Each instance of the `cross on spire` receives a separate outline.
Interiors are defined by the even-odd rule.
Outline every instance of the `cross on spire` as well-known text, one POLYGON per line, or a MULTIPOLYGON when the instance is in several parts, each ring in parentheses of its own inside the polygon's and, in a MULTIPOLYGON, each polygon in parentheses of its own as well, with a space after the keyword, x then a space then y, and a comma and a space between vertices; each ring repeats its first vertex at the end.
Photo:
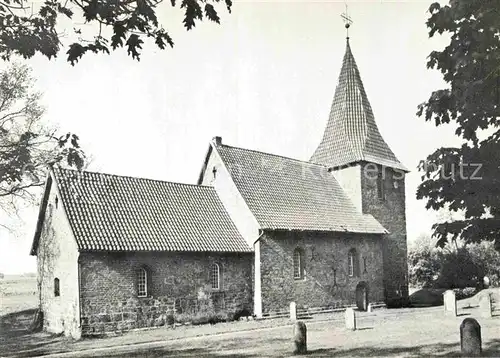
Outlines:
POLYGON ((344 13, 341 14, 341 18, 343 19, 345 26, 347 35, 347 39, 349 39, 349 28, 353 22, 351 18, 348 13, 348 9, 347 2, 345 5, 346 9, 344 13))

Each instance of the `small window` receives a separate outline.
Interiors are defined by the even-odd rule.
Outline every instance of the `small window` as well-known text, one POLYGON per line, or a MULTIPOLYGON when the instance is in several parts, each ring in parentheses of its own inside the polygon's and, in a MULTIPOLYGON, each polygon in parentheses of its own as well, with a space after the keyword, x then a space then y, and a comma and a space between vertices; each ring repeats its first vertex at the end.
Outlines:
POLYGON ((358 272, 357 258, 357 254, 356 249, 351 249, 348 254, 348 273, 349 277, 352 277, 357 276, 358 272))
POLYGON ((58 207, 58 198, 59 197, 55 196, 55 204, 56 210, 58 207))
POLYGON ((367 258, 365 257, 363 257, 363 273, 367 273, 367 258))
POLYGON ((305 275, 304 274, 305 270, 304 269, 304 257, 303 253, 301 249, 298 248, 294 250, 293 257, 293 271, 294 279, 301 280, 299 279, 304 279, 305 275))
POLYGON ((144 268, 140 268, 137 272, 137 291, 138 297, 147 297, 148 293, 148 271, 144 268))
POLYGON ((214 263, 211 268, 211 275, 210 279, 211 283, 211 288, 215 290, 219 290, 220 288, 220 267, 218 264, 214 263))
POLYGON ((60 283, 59 278, 55 278, 54 281, 54 295, 55 297, 59 297, 60 295, 60 283))
POLYGON ((377 191, 378 199, 384 201, 385 199, 384 177, 384 176, 382 171, 378 173, 377 180, 377 191))

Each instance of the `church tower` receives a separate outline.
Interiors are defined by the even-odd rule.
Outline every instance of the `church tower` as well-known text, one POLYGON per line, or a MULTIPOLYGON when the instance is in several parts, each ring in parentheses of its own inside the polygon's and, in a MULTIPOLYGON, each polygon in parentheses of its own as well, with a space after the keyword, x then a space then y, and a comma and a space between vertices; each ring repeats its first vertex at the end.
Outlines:
POLYGON ((390 305, 407 302, 408 296, 407 267, 407 244, 405 206, 405 175, 408 171, 391 150, 380 134, 355 61, 347 38, 345 54, 328 121, 321 142, 309 161, 327 166, 361 213, 372 214, 389 232, 384 238, 384 289, 386 302, 390 305))

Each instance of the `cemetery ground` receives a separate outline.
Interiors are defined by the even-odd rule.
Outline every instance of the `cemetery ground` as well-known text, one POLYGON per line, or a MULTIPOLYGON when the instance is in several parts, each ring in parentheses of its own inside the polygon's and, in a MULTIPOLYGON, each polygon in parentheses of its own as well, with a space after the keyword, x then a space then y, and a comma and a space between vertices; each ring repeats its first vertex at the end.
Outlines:
MULTIPOLYGON (((129 332, 115 337, 84 339, 77 341, 44 333, 31 333, 26 329, 31 321, 34 309, 2 315, 0 323, 0 357, 22 357, 60 353, 53 356, 66 357, 248 357, 281 357, 292 356, 293 349, 292 334, 293 321, 286 319, 235 322, 198 326, 182 326, 175 329, 165 328, 129 332)), ((463 319, 469 317, 476 318, 481 325, 484 356, 500 356, 500 316, 482 318, 479 310, 477 296, 458 302, 458 317, 444 315, 443 306, 396 309, 382 309, 371 312, 357 312, 357 331, 347 331, 344 327, 344 312, 317 315, 306 321, 309 356, 318 357, 353 356, 458 356, 460 352, 459 326, 463 319)))

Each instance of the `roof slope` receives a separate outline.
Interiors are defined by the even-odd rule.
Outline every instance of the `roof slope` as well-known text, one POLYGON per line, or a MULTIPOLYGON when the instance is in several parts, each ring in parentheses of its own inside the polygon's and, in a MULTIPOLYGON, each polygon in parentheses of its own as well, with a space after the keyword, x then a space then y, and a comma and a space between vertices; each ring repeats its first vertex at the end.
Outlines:
POLYGON ((230 173, 235 184, 252 212, 263 229, 277 229, 323 231, 342 231, 365 233, 384 233, 388 232, 372 216, 359 213, 343 191, 331 173, 323 166, 270 154, 222 145, 215 145, 216 149, 230 173))
POLYGON ((366 95, 359 71, 350 48, 349 40, 347 40, 346 50, 327 125, 320 143, 309 161, 329 167, 337 167, 361 161, 367 161, 407 171, 405 167, 396 157, 382 137, 376 124, 371 106, 366 95))
POLYGON ((208 187, 97 173, 71 170, 54 169, 53 173, 60 193, 61 199, 80 250, 133 251, 201 251, 224 252, 248 252, 252 251, 240 234, 228 215, 213 188, 208 187))

